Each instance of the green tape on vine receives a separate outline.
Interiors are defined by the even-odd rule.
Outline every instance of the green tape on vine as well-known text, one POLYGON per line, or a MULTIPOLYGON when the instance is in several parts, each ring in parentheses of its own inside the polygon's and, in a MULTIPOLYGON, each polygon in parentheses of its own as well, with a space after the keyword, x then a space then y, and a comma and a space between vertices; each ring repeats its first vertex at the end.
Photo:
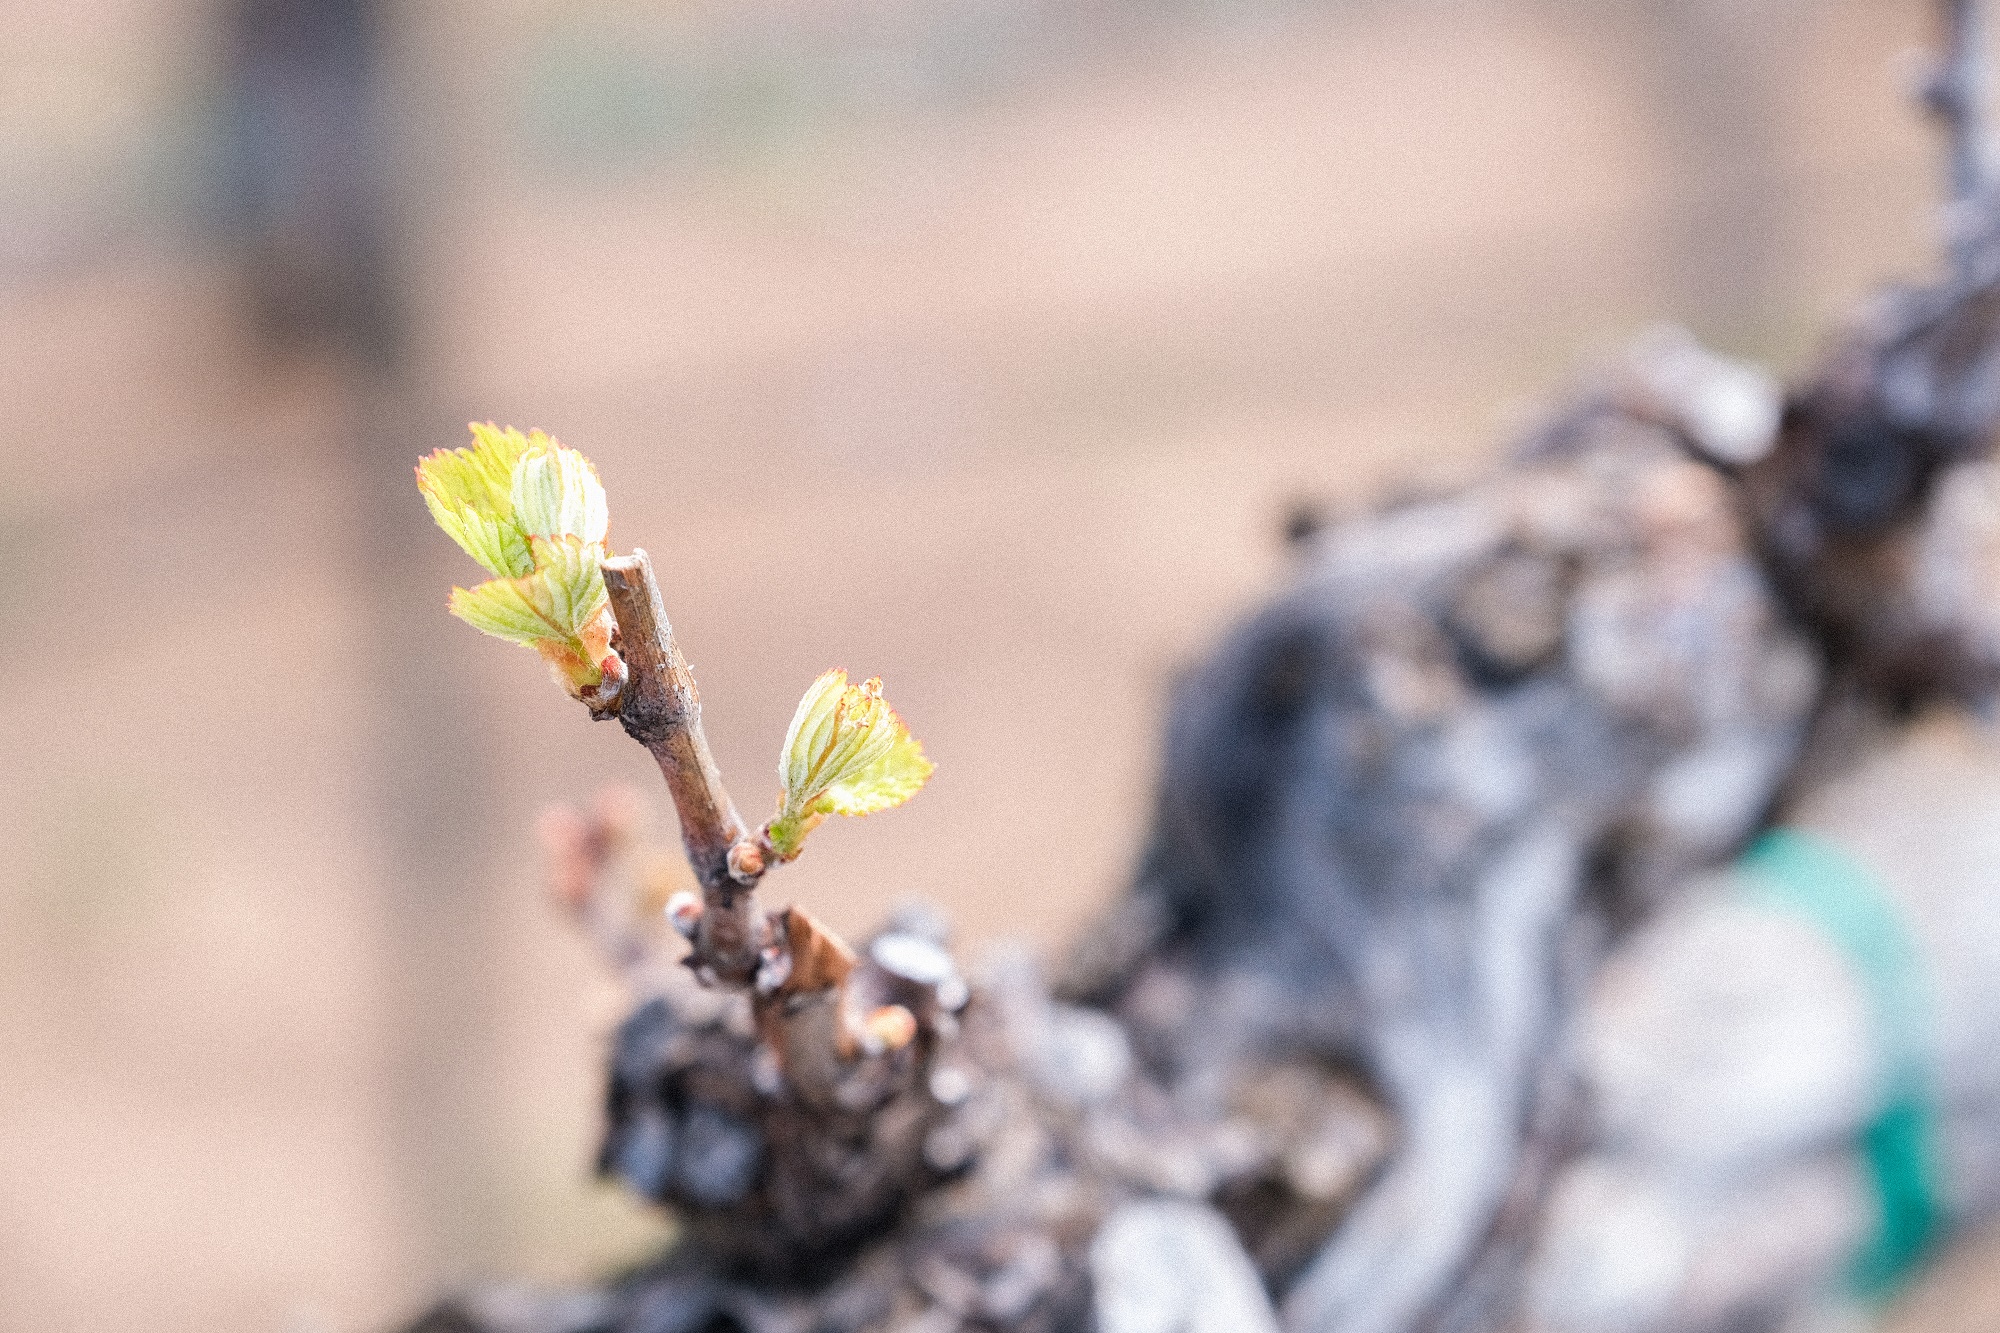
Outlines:
POLYGON ((1879 1216, 1875 1235, 1854 1259, 1848 1279, 1859 1294, 1884 1299, 1900 1288, 1939 1238, 1944 1222, 1937 1192, 1936 1115, 1929 1088, 1928 997, 1917 952, 1902 917, 1874 875, 1833 843, 1796 830, 1778 829, 1766 833, 1746 851, 1739 864, 1748 877, 1750 901, 1798 914, 1820 929, 1851 962, 1864 985, 1883 1057, 1884 1109, 1862 1134, 1861 1149, 1878 1196, 1879 1216))

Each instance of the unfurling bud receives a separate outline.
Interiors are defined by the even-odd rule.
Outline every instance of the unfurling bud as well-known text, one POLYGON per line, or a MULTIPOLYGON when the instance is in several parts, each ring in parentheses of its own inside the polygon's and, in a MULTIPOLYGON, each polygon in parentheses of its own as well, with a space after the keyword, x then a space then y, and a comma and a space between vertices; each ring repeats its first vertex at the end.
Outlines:
POLYGON ((788 731, 779 768, 782 784, 780 809, 766 827, 765 837, 777 861, 796 858, 806 835, 829 814, 859 816, 898 806, 921 788, 934 770, 918 742, 883 698, 879 677, 851 686, 844 670, 835 669, 822 674, 805 693, 788 731))
POLYGON ((603 489, 589 460, 544 434, 473 423, 474 447, 435 451, 417 465, 418 485, 438 526, 496 578, 471 589, 455 588, 450 599, 451 612, 484 632, 531 647, 543 656, 567 691, 602 712, 613 708, 625 675, 623 664, 608 646, 613 622, 599 565, 606 556, 607 507, 603 489))

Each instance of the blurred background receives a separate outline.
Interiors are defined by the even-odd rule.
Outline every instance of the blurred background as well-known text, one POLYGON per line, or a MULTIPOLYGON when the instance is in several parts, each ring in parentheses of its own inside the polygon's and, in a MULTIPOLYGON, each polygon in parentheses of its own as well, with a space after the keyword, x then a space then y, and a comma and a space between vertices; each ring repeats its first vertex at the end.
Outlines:
MULTIPOLYGON (((445 593, 478 572, 427 520, 409 467, 476 419, 547 428, 597 460, 611 497, 613 545, 652 551, 739 803, 761 814, 783 729, 802 687, 828 664, 879 675, 941 768, 909 808, 823 836, 773 890, 854 931, 909 894, 945 902, 970 946, 1011 934, 1054 947, 1126 876, 1144 823, 1164 684, 1283 568, 1282 523, 1302 499, 1331 511, 1479 465, 1569 369, 1659 318, 1787 370, 1869 285, 1932 263, 1936 151, 1903 97, 1931 10, 1925 0, 488 0, 4 0, 0 5, 0 563, 0 1329, 374 1330, 474 1274, 576 1278, 656 1246, 664 1225, 592 1178, 601 1044, 617 1009, 607 976, 542 898, 533 812, 620 778, 646 791, 660 839, 673 825, 646 754, 560 697, 537 660, 448 618, 445 593)), ((1929 1294, 1909 1327, 1964 1327, 1966 1302, 1929 1294)))

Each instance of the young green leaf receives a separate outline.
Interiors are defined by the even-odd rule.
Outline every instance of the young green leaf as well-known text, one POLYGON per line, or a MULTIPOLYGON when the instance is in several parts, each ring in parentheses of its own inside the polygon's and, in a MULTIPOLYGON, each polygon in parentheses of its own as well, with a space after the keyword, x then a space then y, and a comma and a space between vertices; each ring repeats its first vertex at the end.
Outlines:
POLYGON ((454 588, 448 608, 455 615, 485 633, 531 647, 542 641, 567 636, 541 609, 548 599, 540 594, 539 580, 533 574, 517 580, 491 580, 473 589, 454 588))
MULTIPOLYGON (((503 577, 518 577, 531 570, 525 543, 526 534, 514 520, 512 497, 514 470, 532 441, 511 428, 504 432, 490 425, 473 424, 474 447, 435 451, 417 464, 418 487, 439 526, 490 572, 503 577)), ((533 443, 546 444, 547 438, 536 431, 533 443)))
POLYGON ((513 522, 469 509, 447 510, 433 504, 432 513, 440 527, 489 572, 502 577, 520 577, 532 571, 535 565, 525 536, 513 522))
POLYGON ((767 826, 766 835, 778 860, 796 858, 807 834, 829 814, 858 817, 899 805, 921 788, 934 770, 918 742, 882 696, 879 677, 851 686, 844 670, 835 669, 822 674, 805 693, 788 730, 779 770, 783 785, 779 810, 767 826))
POLYGON ((592 465, 578 452, 558 447, 543 448, 531 446, 514 466, 511 496, 515 517, 529 537, 575 537, 587 543, 603 543, 608 522, 605 494, 592 465))

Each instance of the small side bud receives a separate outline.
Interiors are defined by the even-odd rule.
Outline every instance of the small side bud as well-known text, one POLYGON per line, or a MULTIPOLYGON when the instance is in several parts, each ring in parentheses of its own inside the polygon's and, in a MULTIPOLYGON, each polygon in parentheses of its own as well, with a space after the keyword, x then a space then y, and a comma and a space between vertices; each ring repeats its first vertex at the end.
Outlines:
POLYGON ((727 865, 731 877, 741 884, 750 885, 756 883, 766 870, 766 863, 763 850, 755 841, 739 841, 731 846, 727 855, 727 865))
POLYGON ((673 894, 666 903, 665 914, 672 927, 684 938, 692 942, 698 930, 704 909, 700 896, 692 891, 682 890, 673 894))
POLYGON ((791 952, 781 944, 766 945, 759 953, 759 964, 753 981, 759 995, 770 995, 779 991, 793 977, 794 961, 791 952))
POLYGON ((869 1014, 864 1023, 863 1049, 872 1055, 903 1049, 914 1040, 917 1032, 917 1020, 908 1009, 897 1003, 877 1008, 869 1014))

